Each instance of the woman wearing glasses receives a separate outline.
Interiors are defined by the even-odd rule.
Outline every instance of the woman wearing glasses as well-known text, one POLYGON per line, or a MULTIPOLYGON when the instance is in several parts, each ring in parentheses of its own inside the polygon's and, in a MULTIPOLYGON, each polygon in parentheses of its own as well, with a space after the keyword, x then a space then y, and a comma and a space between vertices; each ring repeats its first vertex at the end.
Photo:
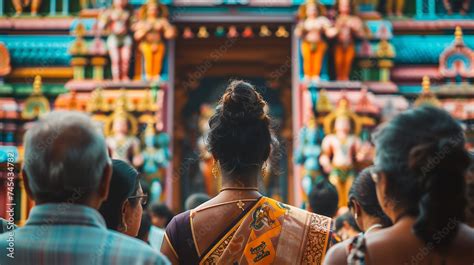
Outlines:
POLYGON ((376 156, 371 176, 375 184, 378 201, 386 215, 392 220, 393 226, 370 233, 363 237, 354 245, 357 257, 347 258, 349 252, 341 247, 330 249, 324 264, 472 264, 474 260, 472 249, 474 245, 474 230, 465 224, 466 195, 465 173, 471 160, 465 148, 465 141, 462 127, 445 110, 426 106, 404 112, 397 116, 374 135, 376 150, 376 156))
POLYGON ((107 227, 132 237, 136 237, 139 230, 143 209, 143 205, 146 203, 147 195, 143 193, 140 183, 139 173, 131 166, 127 163, 121 160, 113 159, 113 172, 110 183, 109 195, 106 201, 104 202, 99 210, 106 222, 107 227))

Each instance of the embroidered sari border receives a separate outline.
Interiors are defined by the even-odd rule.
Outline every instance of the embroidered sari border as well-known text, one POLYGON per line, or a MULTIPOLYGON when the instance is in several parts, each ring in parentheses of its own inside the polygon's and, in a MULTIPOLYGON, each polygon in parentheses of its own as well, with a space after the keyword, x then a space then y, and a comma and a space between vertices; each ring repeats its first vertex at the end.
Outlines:
POLYGON ((246 214, 240 218, 240 220, 231 228, 229 230, 225 235, 221 237, 217 243, 208 251, 204 257, 202 257, 199 264, 205 264, 202 262, 205 262, 212 254, 216 249, 218 249, 221 244, 232 234, 239 228, 241 224, 247 217, 250 214, 261 204, 265 197, 266 196, 262 196, 246 214))
POLYGON ((172 245, 170 240, 169 239, 167 234, 165 232, 164 237, 165 239, 173 253, 178 260, 179 260, 179 256, 177 254, 176 250, 175 250, 173 245, 172 245))

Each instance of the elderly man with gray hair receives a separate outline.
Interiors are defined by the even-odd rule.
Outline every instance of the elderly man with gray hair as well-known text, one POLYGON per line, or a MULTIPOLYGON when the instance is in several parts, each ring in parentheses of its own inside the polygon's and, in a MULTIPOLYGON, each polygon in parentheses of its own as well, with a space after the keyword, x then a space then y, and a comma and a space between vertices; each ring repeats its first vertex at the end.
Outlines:
POLYGON ((0 235, 0 264, 170 264, 166 258, 139 240, 127 236, 107 229, 104 220, 97 210, 108 195, 112 169, 104 137, 92 120, 87 115, 76 112, 52 112, 43 117, 26 132, 24 139, 25 151, 23 173, 26 190, 29 196, 35 200, 36 205, 31 211, 25 226, 4 234, 0 235))

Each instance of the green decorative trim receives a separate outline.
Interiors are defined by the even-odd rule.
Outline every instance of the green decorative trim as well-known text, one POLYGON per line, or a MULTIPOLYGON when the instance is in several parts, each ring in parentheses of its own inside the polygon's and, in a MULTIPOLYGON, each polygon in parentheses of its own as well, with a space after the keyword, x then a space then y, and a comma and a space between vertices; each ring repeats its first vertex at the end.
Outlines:
MULTIPOLYGON (((33 91, 32 84, 5 84, 2 86, 0 86, 0 95, 3 97, 27 98, 33 91)), ((61 94, 69 92, 63 85, 59 84, 46 84, 42 83, 42 90, 43 94, 47 97, 56 97, 61 94)))

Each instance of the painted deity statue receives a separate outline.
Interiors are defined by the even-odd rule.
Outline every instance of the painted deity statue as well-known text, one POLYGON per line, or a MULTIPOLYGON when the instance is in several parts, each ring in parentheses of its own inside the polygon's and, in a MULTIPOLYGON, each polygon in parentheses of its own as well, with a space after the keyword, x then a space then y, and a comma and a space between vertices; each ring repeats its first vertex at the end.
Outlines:
POLYGON ((167 167, 171 158, 171 155, 168 148, 169 144, 169 136, 165 133, 159 133, 158 136, 155 132, 155 126, 153 123, 149 123, 145 132, 144 140, 145 146, 144 150, 141 152, 142 166, 142 170, 148 178, 151 178, 151 201, 159 201, 163 189, 161 183, 163 179, 164 174, 163 169, 167 167))
POLYGON ((99 30, 106 30, 109 34, 107 38, 107 46, 111 60, 111 67, 113 79, 115 81, 129 81, 129 67, 131 56, 131 50, 133 42, 132 38, 130 35, 130 27, 132 16, 132 14, 129 8, 127 0, 113 0, 113 4, 111 8, 104 11, 99 17, 99 22, 98 26, 99 30))
POLYGON ((352 122, 349 110, 348 109, 348 103, 347 99, 341 99, 338 109, 334 114, 334 121, 333 132, 325 136, 322 142, 322 153, 320 157, 320 163, 324 171, 329 174, 329 181, 337 188, 339 199, 339 207, 347 206, 348 200, 348 193, 353 181, 355 177, 355 164, 357 161, 359 151, 361 147, 361 142, 357 135, 353 134, 352 122))
POLYGON ((318 158, 319 158, 321 151, 320 142, 319 144, 320 136, 319 138, 320 131, 313 113, 311 111, 304 127, 302 127, 299 133, 299 145, 295 152, 295 162, 299 164, 304 166, 304 170, 302 180, 302 187, 305 194, 307 197, 309 195, 314 185, 322 176, 320 169, 318 158))
POLYGON ((137 132, 137 122, 135 118, 127 112, 127 101, 126 94, 124 93, 117 98, 114 113, 109 118, 105 126, 105 134, 108 135, 106 139, 107 144, 110 149, 112 158, 126 161, 136 166, 141 164, 140 147, 140 141, 135 135, 137 132))
POLYGON ((393 16, 394 14, 399 17, 402 17, 405 4, 405 0, 387 0, 386 3, 386 12, 387 16, 393 16))
POLYGON ((295 29, 295 35, 302 39, 301 48, 303 59, 303 66, 304 78, 306 81, 311 80, 316 82, 319 81, 324 57, 328 47, 326 40, 325 42, 326 31, 331 27, 331 23, 328 18, 325 17, 323 13, 323 7, 314 0, 309 0, 307 3, 300 7, 299 16, 301 21, 298 24, 295 29))
POLYGON ((360 18, 352 14, 354 8, 351 4, 351 0, 339 0, 337 4, 339 12, 335 24, 335 31, 331 31, 330 34, 335 36, 336 40, 334 59, 336 76, 337 80, 345 81, 349 80, 349 76, 351 71, 353 61, 355 57, 355 38, 363 38, 365 35, 363 22, 360 18))
POLYGON ((142 7, 141 11, 142 15, 138 22, 134 24, 133 28, 135 32, 134 37, 139 43, 138 48, 144 60, 144 71, 146 80, 159 81, 161 78, 161 73, 165 52, 166 50, 164 40, 174 38, 176 33, 175 29, 169 22, 167 18, 167 11, 165 6, 153 0, 149 0, 147 4, 142 7))
POLYGON ((107 138, 107 144, 111 150, 111 154, 112 158, 127 161, 134 165, 137 164, 136 160, 140 153, 140 143, 139 139, 134 136, 129 134, 128 121, 126 117, 119 114, 114 118, 112 128, 112 135, 107 138))
POLYGON ((154 124, 149 124, 147 127, 144 138, 145 148, 141 153, 143 161, 143 171, 147 176, 161 178, 162 176, 160 170, 167 167, 171 158, 168 146, 169 142, 169 136, 165 133, 159 133, 158 136, 155 132, 154 124))
POLYGON ((31 6, 31 14, 32 16, 36 16, 39 8, 41 4, 41 0, 12 0, 13 5, 16 12, 16 16, 18 16, 22 14, 25 7, 31 6))
POLYGON ((461 15, 466 15, 469 10, 471 2, 471 0, 443 0, 443 4, 446 10, 449 15, 452 15, 454 11, 458 11, 461 15))

